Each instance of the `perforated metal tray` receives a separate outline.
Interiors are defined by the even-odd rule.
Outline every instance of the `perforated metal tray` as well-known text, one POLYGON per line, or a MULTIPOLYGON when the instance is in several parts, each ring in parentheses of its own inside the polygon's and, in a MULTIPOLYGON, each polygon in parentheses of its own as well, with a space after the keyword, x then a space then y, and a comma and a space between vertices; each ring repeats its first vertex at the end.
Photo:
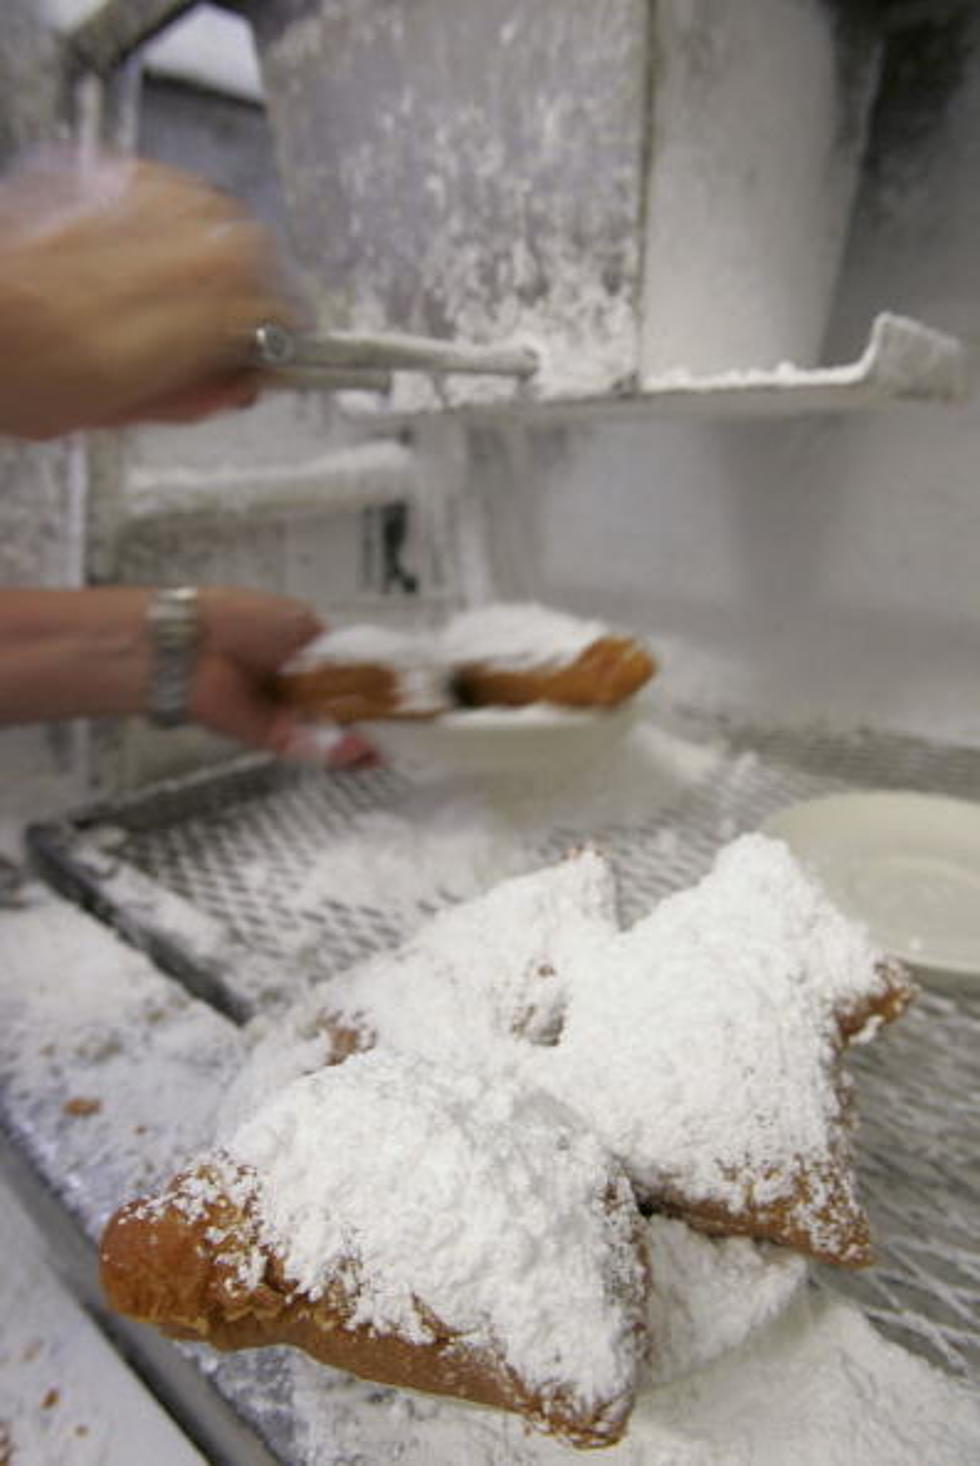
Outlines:
MULTIPOLYGON (((372 812, 396 809, 412 792, 412 781, 391 770, 331 776, 246 760, 230 768, 147 791, 122 803, 90 810, 59 826, 36 826, 28 836, 36 861, 54 883, 148 946, 177 977, 217 979, 235 992, 235 962, 246 949, 285 965, 296 957, 298 920, 307 923, 314 968, 336 971, 397 941, 407 927, 446 897, 435 889, 412 912, 378 903, 329 899, 298 915, 291 896, 303 874, 330 843, 372 812), (179 929, 164 941, 128 903, 116 875, 128 866, 216 922, 230 939, 201 973, 200 954, 182 947, 179 929), (259 885, 247 876, 257 858, 267 876, 259 885), (92 849, 111 852, 107 862, 92 861, 92 849)), ((820 1283, 855 1297, 884 1333, 961 1378, 980 1379, 980 998, 927 990, 902 1022, 852 1058, 861 1122, 858 1139, 859 1174, 876 1241, 878 1263, 863 1273, 820 1272, 820 1283)), ((679 788, 648 817, 595 829, 566 811, 559 826, 536 830, 526 858, 547 860, 586 838, 602 843, 617 865, 623 918, 630 921, 667 892, 691 883, 707 869, 719 845, 788 803, 847 788, 902 788, 974 798, 980 790, 980 749, 944 747, 894 735, 778 731, 728 726, 689 713, 671 720, 671 733, 716 749, 704 775, 679 788)), ((255 1005, 243 998, 240 1017, 255 1005)))

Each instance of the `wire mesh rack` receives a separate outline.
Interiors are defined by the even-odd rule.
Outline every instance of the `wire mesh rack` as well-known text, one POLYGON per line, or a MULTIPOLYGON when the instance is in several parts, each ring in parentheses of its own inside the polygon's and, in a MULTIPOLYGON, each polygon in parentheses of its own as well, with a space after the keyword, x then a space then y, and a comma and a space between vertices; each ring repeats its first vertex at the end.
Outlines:
MULTIPOLYGON (((448 899, 437 887, 419 898, 414 911, 379 901, 325 899, 309 910, 296 909, 296 885, 324 849, 368 818, 401 807, 414 791, 411 778, 390 769, 331 776, 246 759, 229 768, 147 790, 122 802, 94 808, 57 827, 37 825, 28 836, 37 863, 54 883, 139 939, 139 920, 104 880, 105 868, 79 857, 78 840, 112 851, 112 870, 128 864, 228 929, 239 949, 260 950, 271 960, 292 960, 300 946, 314 944, 321 971, 337 971, 398 941, 422 916, 448 899)), ((877 1265, 859 1274, 817 1269, 817 1283, 851 1295, 886 1334, 954 1375, 980 1382, 980 996, 926 990, 902 1023, 850 1059, 861 1119, 857 1142, 859 1174, 876 1241, 877 1265)), ((588 839, 610 854, 618 874, 622 917, 629 922, 661 897, 698 879, 709 867, 719 846, 787 804, 846 789, 895 788, 974 798, 980 790, 980 749, 946 747, 899 735, 739 728, 689 713, 672 717, 672 732, 715 751, 703 774, 645 815, 595 828, 566 809, 558 822, 526 832, 525 863, 543 862, 588 839)), ((195 958, 183 953, 176 976, 195 958)))

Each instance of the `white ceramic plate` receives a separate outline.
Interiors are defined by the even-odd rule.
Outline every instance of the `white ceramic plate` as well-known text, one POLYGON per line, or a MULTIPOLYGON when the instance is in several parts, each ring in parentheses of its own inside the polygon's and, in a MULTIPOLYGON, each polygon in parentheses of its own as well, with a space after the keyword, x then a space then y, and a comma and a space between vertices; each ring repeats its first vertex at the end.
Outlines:
POLYGON ((833 795, 782 809, 765 821, 764 832, 783 839, 821 881, 834 901, 844 910, 865 922, 880 946, 919 969, 924 980, 948 987, 980 986, 980 804, 916 792, 876 791, 833 795))
POLYGON ((374 722, 360 725, 365 734, 395 765, 435 767, 462 774, 553 773, 606 754, 631 729, 639 713, 635 702, 613 710, 567 710, 543 703, 515 709, 485 708, 448 713, 432 720, 374 722))

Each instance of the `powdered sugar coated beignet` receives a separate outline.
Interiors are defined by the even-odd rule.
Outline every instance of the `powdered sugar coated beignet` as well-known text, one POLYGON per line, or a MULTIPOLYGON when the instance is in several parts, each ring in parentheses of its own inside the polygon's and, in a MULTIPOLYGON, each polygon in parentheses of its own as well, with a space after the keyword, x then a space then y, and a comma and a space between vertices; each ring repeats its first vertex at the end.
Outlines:
POLYGON ((528 1084, 550 1091, 576 1110, 622 1161, 645 1205, 667 1210, 704 1231, 773 1240, 826 1261, 858 1266, 871 1260, 868 1225, 855 1191, 841 1050, 905 1009, 914 991, 899 966, 885 962, 862 928, 839 914, 782 843, 753 834, 723 849, 711 874, 695 887, 665 900, 627 933, 617 929, 612 873, 600 855, 588 849, 551 868, 502 882, 485 895, 441 913, 399 950, 373 959, 309 995, 258 1046, 223 1105, 225 1123, 236 1123, 279 1084, 361 1048, 392 1048, 453 1065, 465 1054, 482 1066, 521 1070, 528 1084))
POLYGON ((535 605, 496 604, 457 614, 441 631, 396 631, 366 623, 327 632, 311 641, 281 669, 278 679, 279 695, 309 718, 337 722, 434 717, 457 706, 520 706, 541 702, 574 708, 610 708, 625 701, 653 676, 657 666, 647 648, 633 636, 616 632, 607 626, 535 605))
POLYGON ((642 1361, 646 1274, 641 1224, 627 1181, 591 1133, 554 1100, 497 1074, 489 1077, 377 1051, 299 1079, 276 1095, 216 1151, 157 1198, 132 1203, 112 1218, 103 1240, 103 1274, 109 1299, 122 1311, 180 1335, 200 1338, 225 1348, 292 1342, 327 1364, 379 1380, 516 1410, 579 1445, 609 1445, 623 1433, 642 1361))
POLYGON ((315 989, 294 1006, 256 1045, 248 1063, 230 1087, 221 1106, 221 1132, 238 1123, 280 1085, 300 1075, 342 1060, 349 1051, 379 1045, 453 1064, 466 1054, 503 1065, 529 1044, 558 1043, 567 995, 566 970, 591 944, 606 945, 617 932, 614 879, 606 859, 587 847, 553 866, 505 880, 482 895, 436 914, 403 946, 369 960, 315 989))
POLYGON ((560 1045, 537 1053, 528 1065, 538 1083, 575 1104, 626 1166, 642 1198, 706 1231, 773 1239, 835 1264, 862 1265, 871 1260, 867 1221, 856 1197, 840 1053, 859 1013, 866 1024, 898 1015, 914 992, 897 966, 886 964, 862 927, 839 914, 782 843, 757 834, 740 838, 722 851, 712 872, 695 887, 660 902, 653 913, 569 972, 569 996, 560 1045))
POLYGON ((458 699, 467 706, 522 706, 540 701, 574 708, 618 706, 652 678, 657 666, 649 650, 633 636, 618 633, 602 623, 532 604, 494 604, 460 613, 443 629, 440 640, 441 654, 451 671, 458 699))

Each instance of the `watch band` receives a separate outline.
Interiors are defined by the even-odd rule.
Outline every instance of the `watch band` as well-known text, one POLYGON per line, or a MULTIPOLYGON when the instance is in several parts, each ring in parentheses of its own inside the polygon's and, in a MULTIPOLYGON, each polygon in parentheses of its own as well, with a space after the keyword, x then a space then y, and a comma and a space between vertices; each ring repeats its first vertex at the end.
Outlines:
POLYGON ((147 715, 151 722, 161 727, 176 727, 189 721, 191 686, 201 634, 200 608, 196 588, 155 589, 148 605, 147 618, 150 651, 150 666, 147 715))

